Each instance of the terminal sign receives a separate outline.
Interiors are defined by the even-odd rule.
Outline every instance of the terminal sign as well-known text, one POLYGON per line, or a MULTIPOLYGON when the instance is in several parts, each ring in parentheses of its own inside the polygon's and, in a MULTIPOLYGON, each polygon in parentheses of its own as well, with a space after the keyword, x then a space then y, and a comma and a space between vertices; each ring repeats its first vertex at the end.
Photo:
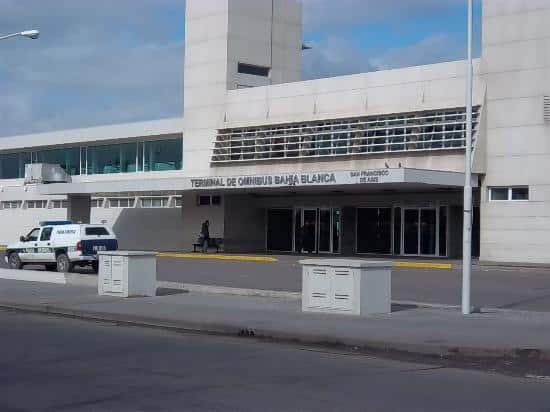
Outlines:
POLYGON ((219 189, 269 187, 302 186, 353 184, 384 183, 391 181, 391 169, 375 169, 370 170, 339 172, 323 172, 309 173, 287 174, 278 174, 243 176, 205 177, 190 179, 191 189, 219 189))

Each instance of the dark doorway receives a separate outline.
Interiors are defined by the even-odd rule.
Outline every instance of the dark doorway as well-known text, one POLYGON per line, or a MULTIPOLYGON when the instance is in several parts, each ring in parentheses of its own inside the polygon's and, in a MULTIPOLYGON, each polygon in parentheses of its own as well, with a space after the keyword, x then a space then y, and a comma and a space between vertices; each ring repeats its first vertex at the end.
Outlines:
POLYGON ((391 208, 357 208, 357 253, 391 254, 392 242, 392 217, 391 208))
POLYGON ((292 251, 292 241, 293 235, 292 231, 293 223, 293 209, 268 209, 267 214, 267 250, 272 251, 288 252, 292 251))

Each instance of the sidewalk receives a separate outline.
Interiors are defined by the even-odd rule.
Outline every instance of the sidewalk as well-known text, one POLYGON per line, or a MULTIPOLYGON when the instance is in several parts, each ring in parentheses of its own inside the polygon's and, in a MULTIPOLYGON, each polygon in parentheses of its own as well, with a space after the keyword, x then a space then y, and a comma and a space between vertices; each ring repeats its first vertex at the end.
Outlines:
POLYGON ((156 297, 128 299, 98 296, 91 277, 68 276, 66 285, 0 279, 0 308, 15 309, 77 317, 87 319, 111 321, 180 330, 229 335, 252 335, 256 337, 311 344, 340 345, 367 350, 405 352, 451 358, 466 356, 475 358, 527 356, 550 360, 550 313, 497 310, 487 310, 464 318, 455 307, 427 307, 393 304, 394 313, 387 315, 377 315, 364 318, 340 315, 303 314, 300 309, 300 300, 293 296, 266 297, 204 293, 195 291, 187 292, 181 287, 168 289, 160 287, 156 297))

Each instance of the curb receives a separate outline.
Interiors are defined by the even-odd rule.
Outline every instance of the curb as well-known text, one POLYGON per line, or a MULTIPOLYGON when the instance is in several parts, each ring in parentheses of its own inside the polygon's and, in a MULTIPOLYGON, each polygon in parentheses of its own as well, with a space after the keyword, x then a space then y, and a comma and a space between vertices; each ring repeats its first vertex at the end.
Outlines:
POLYGON ((451 360, 478 359, 511 359, 525 358, 550 361, 550 349, 528 348, 488 348, 450 345, 446 344, 389 342, 367 339, 348 339, 313 333, 300 333, 286 332, 267 327, 259 328, 252 328, 246 325, 234 324, 224 324, 209 322, 194 322, 190 321, 170 322, 154 318, 150 318, 127 315, 117 315, 100 312, 66 309, 48 305, 43 306, 0 302, 0 310, 13 310, 23 312, 72 318, 91 321, 114 323, 122 325, 144 327, 183 333, 191 333, 232 337, 245 337, 282 343, 303 344, 315 346, 346 348, 361 353, 405 355, 419 355, 431 358, 451 360))
POLYGON ((435 263, 427 262, 403 261, 395 261, 393 267, 396 268, 404 268, 427 269, 445 269, 449 270, 454 268, 452 263, 445 263, 433 262, 435 263))
MULTIPOLYGON (((281 291, 271 290, 238 288, 222 286, 166 281, 157 281, 157 289, 171 289, 203 294, 220 295, 227 295, 249 297, 259 297, 292 300, 300 300, 302 296, 301 292, 281 291)), ((56 284, 97 288, 97 276, 91 275, 70 273, 62 274, 53 273, 53 280, 46 280, 42 277, 50 272, 38 271, 34 275, 33 271, 13 271, 18 274, 30 272, 30 276, 19 277, 11 276, 6 277, 2 272, 3 270, 10 271, 12 270, 0 269, 0 279, 56 284)), ((462 306, 453 304, 434 303, 405 300, 391 300, 392 305, 413 306, 419 308, 427 308, 447 310, 459 310, 462 306)), ((483 308, 475 308, 475 312, 503 312, 530 313, 531 311, 501 308, 485 307, 483 308)))
POLYGON ((239 261, 269 262, 278 262, 278 259, 273 257, 259 256, 230 255, 218 254, 190 253, 182 253, 162 252, 158 252, 157 257, 177 258, 184 259, 195 259, 216 260, 239 261))

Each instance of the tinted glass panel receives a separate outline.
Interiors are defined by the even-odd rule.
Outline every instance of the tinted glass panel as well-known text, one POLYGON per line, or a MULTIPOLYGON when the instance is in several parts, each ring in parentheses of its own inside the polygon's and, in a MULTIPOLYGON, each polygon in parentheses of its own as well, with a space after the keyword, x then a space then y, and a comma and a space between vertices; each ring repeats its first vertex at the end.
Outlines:
POLYGON ((269 209, 267 213, 267 249, 274 251, 292 251, 292 235, 293 237, 292 229, 293 213, 292 209, 269 209))
POLYGON ((27 241, 37 241, 38 239, 39 234, 40 230, 39 228, 35 228, 37 229, 33 229, 27 236, 27 241))
POLYGON ((88 147, 88 152, 87 157, 88 161, 87 174, 101 174, 134 172, 136 171, 137 153, 137 147, 136 143, 129 143, 125 144, 97 146, 88 147))
POLYGON ((357 210, 357 251, 360 253, 369 253, 386 254, 391 253, 391 208, 361 208, 357 210))
POLYGON ((394 235, 393 244, 394 251, 392 252, 396 255, 400 255, 401 253, 401 208, 395 208, 394 211, 394 226, 393 230, 394 235))
POLYGON ((339 209, 334 209, 332 210, 333 218, 333 222, 332 220, 333 228, 332 236, 333 240, 333 248, 332 253, 336 253, 340 252, 340 242, 341 220, 341 210, 339 209))
POLYGON ((528 188, 512 188, 512 200, 528 200, 529 198, 529 193, 528 188))
POLYGON ((439 252, 440 256, 446 256, 447 252, 446 250, 447 242, 447 207, 440 207, 439 226, 439 252))
POLYGON ((105 235, 109 235, 109 232, 103 227, 88 227, 86 228, 85 229, 85 234, 89 236, 93 236, 95 235, 100 236, 105 235))
POLYGON ((238 63, 238 73, 254 75, 258 76, 267 77, 269 76, 269 70, 271 70, 267 67, 243 63, 238 63))
POLYGON ((436 209, 422 209, 420 212, 420 253, 424 255, 435 255, 436 249, 436 242, 437 236, 436 227, 436 209))
POLYGON ((80 148, 76 148, 67 148, 50 150, 38 151, 36 154, 36 161, 39 163, 47 163, 60 165, 69 175, 80 175, 80 148))
POLYGON ((144 160, 143 171, 154 171, 177 170, 182 169, 182 152, 183 148, 182 139, 174 139, 170 140, 165 140, 144 142, 144 160))
POLYGON ((23 152, 21 153, 14 153, 4 154, 0 155, 0 179, 6 179, 23 178, 25 165, 31 163, 31 152, 23 152))
POLYGON ((54 229, 51 227, 46 227, 48 228, 43 228, 40 236, 40 240, 42 241, 46 241, 50 240, 52 231, 54 229))
POLYGON ((492 188, 490 191, 491 196, 491 200, 508 200, 508 189, 506 188, 492 188))
POLYGON ((320 209, 319 212, 318 242, 319 252, 331 252, 331 209, 320 209))
POLYGON ((419 211, 416 209, 406 209, 404 212, 404 254, 418 254, 418 243, 419 225, 418 227, 419 211))

